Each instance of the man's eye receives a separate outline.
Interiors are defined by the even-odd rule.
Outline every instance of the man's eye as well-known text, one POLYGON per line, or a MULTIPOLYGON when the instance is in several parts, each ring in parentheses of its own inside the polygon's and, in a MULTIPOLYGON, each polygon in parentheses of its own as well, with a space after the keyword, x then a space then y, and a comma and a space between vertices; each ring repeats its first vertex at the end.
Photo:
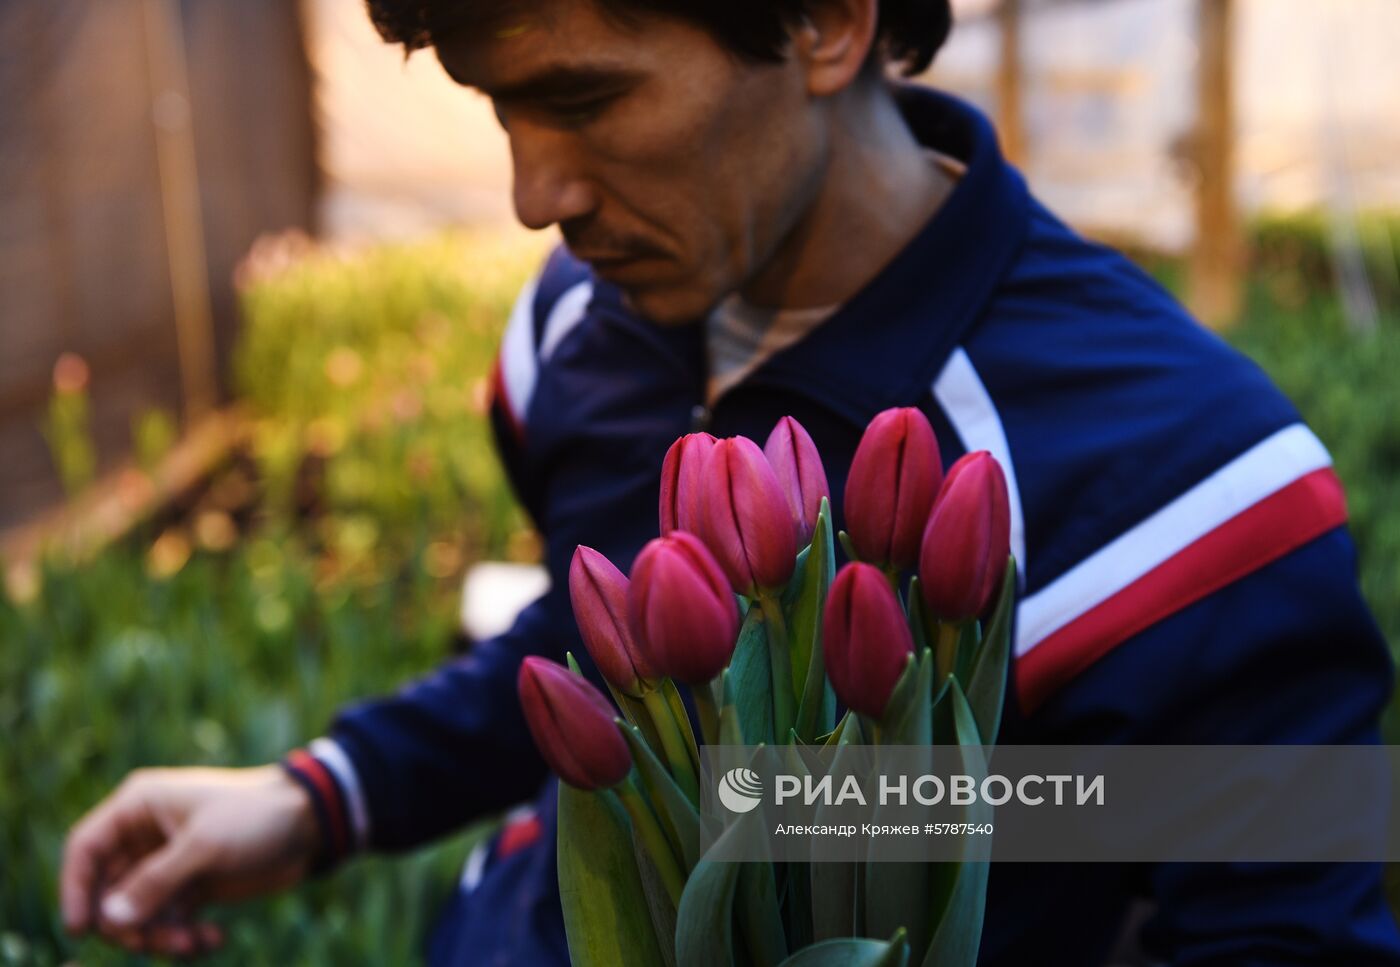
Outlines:
POLYGON ((615 100, 613 95, 572 98, 554 99, 546 102, 542 105, 550 114, 567 123, 579 123, 593 119, 615 100))
POLYGON ((503 128, 508 128, 511 117, 517 114, 527 114, 539 122, 566 127, 575 127, 592 122, 620 98, 616 92, 600 95, 551 97, 506 102, 493 99, 493 108, 498 121, 503 128))

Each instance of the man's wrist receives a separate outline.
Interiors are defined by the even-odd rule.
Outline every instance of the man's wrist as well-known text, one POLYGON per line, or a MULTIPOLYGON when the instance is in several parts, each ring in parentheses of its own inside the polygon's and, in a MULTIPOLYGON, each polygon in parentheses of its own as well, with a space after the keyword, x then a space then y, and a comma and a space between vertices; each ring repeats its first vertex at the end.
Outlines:
POLYGON ((304 786, 289 770, 279 764, 270 764, 259 769, 266 773, 269 783, 278 789, 279 793, 285 800, 290 817, 288 832, 290 853, 306 858, 308 869, 315 864, 322 849, 322 835, 320 823, 317 817, 314 798, 304 786))

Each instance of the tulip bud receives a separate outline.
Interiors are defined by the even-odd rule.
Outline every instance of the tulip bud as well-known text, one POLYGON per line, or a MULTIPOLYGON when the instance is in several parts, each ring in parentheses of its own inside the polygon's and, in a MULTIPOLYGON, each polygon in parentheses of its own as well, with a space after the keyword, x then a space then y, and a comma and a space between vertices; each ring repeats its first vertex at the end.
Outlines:
POLYGON ((612 686, 636 698, 642 694, 643 686, 639 679, 659 677, 644 655, 636 646, 631 635, 627 615, 628 579, 602 554, 592 548, 578 546, 570 565, 569 588, 576 621, 587 649, 604 677, 612 686))
POLYGON ((658 673, 692 685, 709 682, 728 664, 736 643, 738 628, 738 609, 722 570, 703 543, 687 531, 676 531, 645 545, 634 566, 628 597, 628 612, 634 639, 658 673))
POLYGON ((702 470, 702 504, 704 512, 701 533, 734 590, 753 597, 760 590, 780 589, 789 580, 795 567, 796 538, 787 501, 773 468, 756 444, 743 436, 717 441, 702 470))
POLYGON ((701 491, 700 476, 704 462, 717 440, 709 433, 699 432, 685 435, 677 439, 666 452, 662 468, 659 506, 660 534, 665 535, 677 529, 698 533, 701 515, 700 496, 701 491))
POLYGON ((882 566, 892 565, 902 570, 914 565, 918 559, 921 536, 942 477, 941 462, 937 441, 927 418, 915 407, 884 410, 871 421, 862 437, 851 464, 844 496, 845 527, 861 560, 882 566))
POLYGON ((527 723, 538 749, 548 765, 566 783, 584 790, 596 790, 615 786, 629 774, 632 762, 630 750, 615 722, 616 714, 610 702, 587 680, 560 665, 537 656, 530 656, 523 661, 518 675, 517 686, 527 723))
POLYGON ((843 567, 832 584, 823 617, 822 643, 828 676, 837 697, 849 708, 878 719, 882 716, 914 646, 904 612, 887 578, 876 566, 852 562, 843 567))
POLYGON ((774 469, 786 497, 796 525, 796 543, 800 548, 811 542, 823 497, 829 497, 830 490, 820 456, 809 434, 792 416, 785 416, 775 426, 764 446, 764 454, 774 469))
POLYGON ((937 498, 922 540, 919 571, 923 597, 934 615, 948 623, 974 618, 985 610, 1002 579, 1009 554, 1010 513, 1005 477, 997 461, 987 451, 977 451, 960 458, 950 469, 937 498))

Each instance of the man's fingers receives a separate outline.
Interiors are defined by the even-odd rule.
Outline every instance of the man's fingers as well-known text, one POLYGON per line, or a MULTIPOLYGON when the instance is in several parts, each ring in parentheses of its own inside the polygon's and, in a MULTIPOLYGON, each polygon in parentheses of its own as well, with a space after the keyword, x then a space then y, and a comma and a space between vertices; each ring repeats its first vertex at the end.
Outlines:
POLYGON ((104 918, 98 918, 97 927, 105 940, 132 952, 179 959, 192 959, 217 950, 224 944, 224 933, 216 923, 195 920, 200 903, 196 898, 204 892, 201 885, 190 890, 182 891, 175 899, 163 906, 147 921, 138 925, 121 927, 104 918))
POLYGON ((80 933, 92 927, 92 912, 100 878, 123 847, 123 838, 139 831, 141 826, 151 824, 149 813, 129 782, 95 807, 74 826, 65 844, 60 880, 60 904, 65 925, 71 932, 80 933))
POLYGON ((181 833, 158 850, 141 860, 102 900, 100 914, 105 921, 119 928, 144 924, 203 871, 207 852, 197 837, 181 833))
POLYGON ((89 909, 96 872, 96 861, 91 849, 79 847, 71 836, 65 848, 60 878, 60 902, 65 928, 72 933, 79 935, 90 927, 89 909))

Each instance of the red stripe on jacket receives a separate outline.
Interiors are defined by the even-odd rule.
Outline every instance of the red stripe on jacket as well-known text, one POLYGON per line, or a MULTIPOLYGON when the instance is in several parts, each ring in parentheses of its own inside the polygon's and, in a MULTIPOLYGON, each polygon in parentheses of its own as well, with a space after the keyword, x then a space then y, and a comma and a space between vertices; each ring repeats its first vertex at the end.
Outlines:
POLYGON ((348 852, 349 838, 345 809, 338 786, 326 767, 317 759, 306 751, 298 749, 287 755, 288 764, 310 780, 320 795, 330 823, 331 840, 334 845, 336 856, 341 856, 348 852))
POLYGON ((1017 688, 1021 707, 1028 713, 1085 669, 1133 635, 1346 522, 1347 516, 1343 486, 1330 466, 1306 474, 1221 524, 1119 591, 1039 642, 1017 660, 1017 688))

